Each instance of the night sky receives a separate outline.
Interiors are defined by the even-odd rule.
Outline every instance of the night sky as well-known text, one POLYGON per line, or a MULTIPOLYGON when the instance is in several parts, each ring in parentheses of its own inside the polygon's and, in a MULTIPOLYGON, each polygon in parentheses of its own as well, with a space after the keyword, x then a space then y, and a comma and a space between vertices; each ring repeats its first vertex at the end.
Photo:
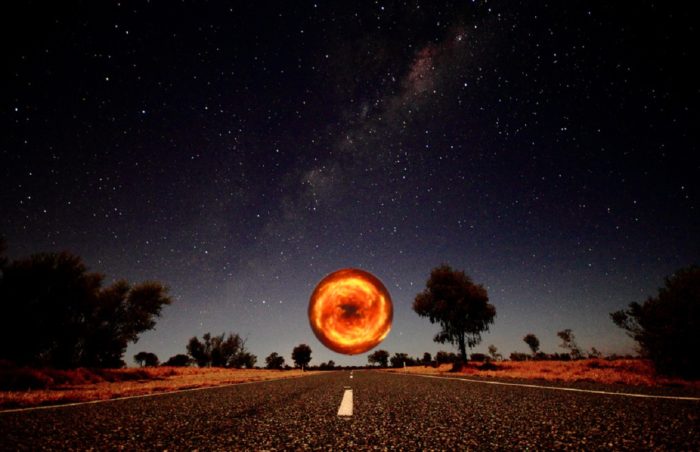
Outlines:
POLYGON ((0 234, 6 238, 11 259, 38 252, 67 250, 82 256, 91 270, 134 282, 155 279, 167 284, 174 299, 153 330, 127 350, 126 361, 143 349, 165 359, 184 350, 190 336, 231 331, 245 336, 260 365, 273 350, 290 359, 291 349, 301 342, 311 345, 314 365, 331 359, 340 364, 365 364, 366 354, 348 358, 325 349, 310 330, 306 312, 311 291, 324 275, 343 267, 360 267, 382 279, 394 300, 394 325, 381 349, 413 355, 455 348, 431 341, 438 328, 413 312, 410 305, 435 266, 446 262, 486 286, 498 317, 476 352, 494 343, 502 354, 529 350, 521 337, 530 332, 539 336, 544 352, 561 352, 556 332, 571 327, 583 349, 596 348, 606 353, 633 353, 635 344, 609 319, 609 313, 651 295, 675 269, 698 263, 700 222, 698 140, 700 83, 697 20, 678 2, 412 2, 174 2, 23 2, 22 10, 4 11, 0 167, 0 234))

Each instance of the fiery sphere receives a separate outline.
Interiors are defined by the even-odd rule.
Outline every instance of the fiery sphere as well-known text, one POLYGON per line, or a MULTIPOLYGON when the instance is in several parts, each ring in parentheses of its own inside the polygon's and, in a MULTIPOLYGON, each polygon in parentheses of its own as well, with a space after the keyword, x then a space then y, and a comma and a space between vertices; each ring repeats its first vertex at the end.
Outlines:
POLYGON ((393 316, 393 307, 389 293, 380 280, 368 272, 357 269, 342 269, 330 274, 320 281, 311 296, 308 311, 311 328, 318 339, 327 347, 335 352, 352 355, 366 352, 380 343, 389 333, 393 316))

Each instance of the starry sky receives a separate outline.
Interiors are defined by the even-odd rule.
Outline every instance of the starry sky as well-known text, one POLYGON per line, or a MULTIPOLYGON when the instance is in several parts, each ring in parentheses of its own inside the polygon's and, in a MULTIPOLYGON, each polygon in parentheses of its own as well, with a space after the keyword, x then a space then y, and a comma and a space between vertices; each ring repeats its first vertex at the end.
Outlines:
POLYGON ((127 2, 24 2, 4 14, 0 162, 0 229, 13 259, 38 252, 67 250, 82 256, 91 270, 135 282, 154 279, 166 283, 174 299, 155 328, 127 350, 126 361, 143 349, 165 359, 184 350, 190 336, 231 331, 242 335, 261 365, 273 350, 288 358, 297 343, 310 344, 314 363, 365 364, 367 354, 349 357, 326 350, 311 332, 306 313, 312 288, 328 273, 347 266, 369 270, 384 282, 394 301, 394 328, 380 348, 415 355, 454 348, 431 341, 438 328, 414 313, 410 305, 435 266, 446 262, 485 286, 498 316, 476 352, 494 343, 502 354, 529 350, 521 337, 536 333, 545 352, 561 351, 556 331, 571 327, 581 348, 629 354, 635 346, 609 319, 609 313, 654 294, 667 274, 699 261, 700 247, 698 124, 700 85, 697 21, 677 2, 525 2, 511 1, 237 2, 156 0, 127 2))

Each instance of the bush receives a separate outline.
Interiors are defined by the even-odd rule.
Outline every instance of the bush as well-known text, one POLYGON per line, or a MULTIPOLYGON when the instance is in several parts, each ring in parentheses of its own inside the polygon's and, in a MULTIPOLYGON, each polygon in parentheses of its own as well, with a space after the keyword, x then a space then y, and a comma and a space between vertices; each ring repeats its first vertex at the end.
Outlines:
POLYGON ((531 356, 525 353, 516 352, 512 352, 510 355, 510 360, 513 361, 525 361, 529 359, 530 357, 531 356))
POLYGON ((498 370, 501 368, 500 367, 490 361, 485 361, 480 367, 479 365, 479 370, 498 370))
POLYGON ((700 267, 693 266, 676 272, 665 280, 665 286, 659 289, 657 297, 650 297, 642 304, 634 302, 629 305, 628 309, 610 313, 614 323, 625 330, 629 336, 637 342, 643 355, 650 358, 658 372, 690 378, 700 378, 700 363, 697 358, 700 347, 700 277, 700 267))
POLYGON ((482 353, 474 353, 470 355, 471 360, 475 361, 476 362, 484 362, 488 360, 489 358, 488 356, 482 353))

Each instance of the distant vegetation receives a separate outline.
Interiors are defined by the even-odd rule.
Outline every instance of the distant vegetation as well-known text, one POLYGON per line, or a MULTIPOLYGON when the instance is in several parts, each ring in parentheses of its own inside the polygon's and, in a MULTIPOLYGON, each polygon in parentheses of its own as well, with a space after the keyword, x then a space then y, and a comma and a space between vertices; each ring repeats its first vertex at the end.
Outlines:
POLYGON ((178 367, 186 367, 191 365, 192 359, 188 356, 184 354, 178 354, 171 357, 165 362, 164 361, 163 366, 178 367))
POLYGON ((625 330, 629 336, 639 344, 640 353, 652 360, 658 372, 690 378, 700 378, 700 361, 697 354, 700 349, 700 267, 693 266, 678 271, 665 279, 665 286, 659 289, 657 297, 650 297, 643 303, 632 302, 627 309, 610 313, 614 323, 625 330))
POLYGON ((438 323, 442 329, 434 338, 435 342, 443 343, 448 342, 458 347, 460 358, 463 362, 467 361, 467 347, 471 348, 481 343, 481 333, 488 330, 496 315, 496 308, 488 302, 487 290, 481 285, 474 284, 470 278, 462 271, 457 271, 445 264, 432 270, 424 291, 417 295, 413 304, 413 309, 419 316, 428 317, 431 323, 438 323))
POLYGON ((377 365, 384 368, 388 366, 389 358, 390 355, 388 351, 380 349, 368 355, 368 363, 371 365, 377 365))
POLYGON ((533 356, 535 356, 539 350, 540 342, 538 338, 534 335, 534 334, 530 333, 523 338, 523 340, 530 348, 532 352, 533 356))
POLYGON ((583 358, 583 353, 575 341, 575 337, 571 329, 565 329, 557 333, 557 336, 562 340, 561 347, 569 351, 571 358, 575 360, 583 358))
POLYGON ((226 337, 224 333, 218 336, 213 336, 209 333, 205 333, 200 341, 197 337, 192 337, 187 344, 187 350, 188 354, 199 367, 205 367, 250 368, 254 367, 257 361, 257 357, 246 350, 245 346, 245 342, 238 334, 230 333, 226 337))
POLYGON ((308 345, 304 344, 300 344, 293 349, 292 354, 292 359, 297 367, 305 368, 310 363, 312 350, 308 345))
POLYGON ((67 253, 44 253, 11 262, 3 256, 0 248, 0 359, 21 365, 61 368, 92 367, 124 367, 123 356, 129 343, 136 342, 142 332, 153 329, 163 307, 171 303, 165 287, 160 282, 148 282, 132 285, 122 279, 107 287, 103 287, 104 275, 89 272, 80 257, 67 253))
POLYGON ((285 361, 284 357, 273 351, 265 360, 267 369, 276 369, 281 370, 285 365, 285 361))
POLYGON ((143 351, 134 355, 134 360, 139 366, 144 367, 155 367, 159 366, 160 362, 158 357, 153 353, 143 351))
MULTIPOLYGON (((5 244, 0 238, 0 380, 11 381, 17 368, 17 375, 30 374, 28 367, 62 369, 124 367, 123 357, 129 343, 137 342, 140 333, 153 329, 163 307, 172 303, 165 287, 157 281, 132 285, 122 280, 103 288, 104 275, 89 272, 80 257, 65 252, 36 254, 26 259, 11 261, 4 256, 5 244)), ((700 268, 694 266, 680 270, 666 279, 658 294, 642 303, 632 302, 627 309, 610 313, 612 320, 637 342, 642 356, 650 359, 659 373, 690 378, 700 378, 700 361, 697 356, 700 345, 700 268)), ((494 323, 496 308, 491 305, 485 287, 474 283, 464 272, 442 265, 433 269, 423 291, 416 295, 412 307, 417 314, 441 326, 433 341, 455 345, 459 354, 440 350, 434 355, 425 351, 421 357, 379 349, 367 355, 368 366, 384 368, 452 365, 458 371, 468 358, 467 350, 479 344, 483 333, 494 323)), ((258 358, 247 350, 245 340, 237 333, 191 337, 184 352, 170 357, 161 366, 188 367, 255 368, 258 358)), ((564 353, 546 353, 541 350, 539 337, 529 332, 523 338, 531 353, 514 352, 509 355, 510 361, 575 361, 601 358, 603 354, 593 346, 587 353, 579 346, 571 328, 556 332, 564 353)), ((331 360, 310 368, 312 350, 306 343, 293 347, 291 356, 295 366, 306 369, 331 370, 340 368, 331 360)), ((472 353, 469 357, 484 371, 498 371, 504 358, 493 343, 487 353, 472 353)), ((157 367, 161 365, 155 353, 142 351, 133 356, 134 362, 141 367, 157 367)), ((276 351, 264 358, 266 369, 292 369, 276 351)))

